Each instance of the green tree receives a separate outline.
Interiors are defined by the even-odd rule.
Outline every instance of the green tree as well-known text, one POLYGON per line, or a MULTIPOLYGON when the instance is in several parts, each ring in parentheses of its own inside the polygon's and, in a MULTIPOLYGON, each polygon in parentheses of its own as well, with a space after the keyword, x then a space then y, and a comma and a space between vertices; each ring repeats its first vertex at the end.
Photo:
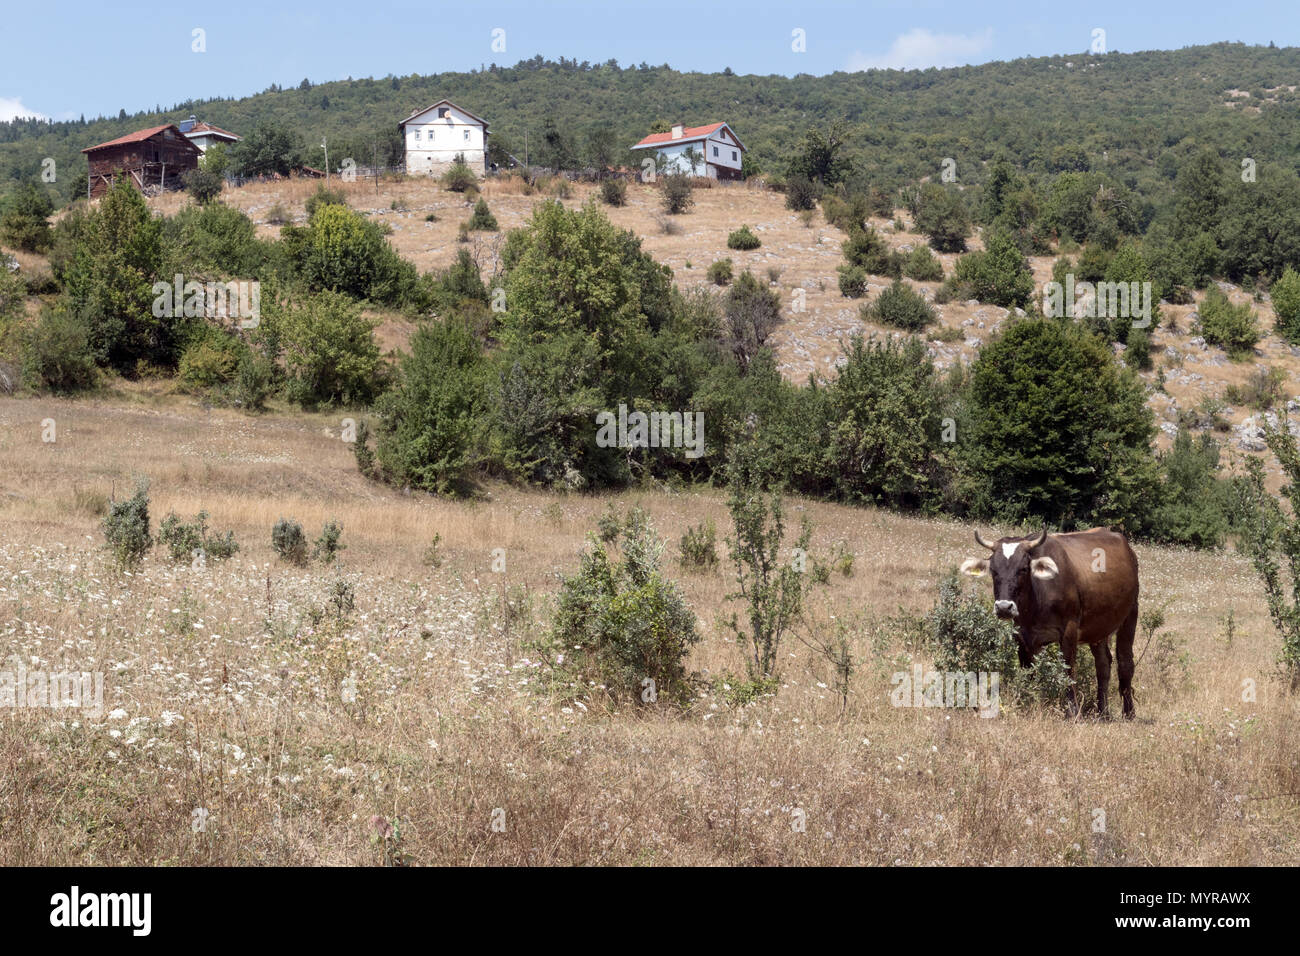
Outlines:
POLYGON ((53 204, 46 190, 30 179, 21 184, 5 205, 3 213, 0 217, 0 242, 10 247, 30 252, 46 252, 52 243, 52 235, 48 220, 53 212, 53 204))
POLYGON ((1032 274, 1020 248, 1007 232, 999 230, 986 237, 986 250, 969 253, 958 260, 955 271, 958 279, 971 284, 975 299, 1008 308, 1026 306, 1033 291, 1032 274))
POLYGON ((270 120, 260 121, 234 148, 232 158, 236 168, 244 176, 255 176, 273 174, 286 175, 302 164, 302 147, 298 136, 287 127, 270 120))
POLYGON ((264 323, 270 326, 283 356, 288 394, 291 399, 309 407, 324 404, 359 404, 367 402, 383 388, 381 359, 373 334, 375 323, 363 317, 361 307, 344 294, 326 291, 298 299, 263 303, 264 323))
POLYGON ((1279 335, 1292 344, 1300 343, 1300 274, 1288 265, 1280 278, 1270 288, 1269 293, 1275 316, 1275 327, 1279 335))
POLYGON ((1145 527, 1149 491, 1156 483, 1155 462, 1149 448, 1155 431, 1141 379, 1116 363, 1106 343, 1080 326, 1047 318, 1014 321, 1006 331, 985 345, 972 368, 968 400, 970 422, 964 434, 958 433, 976 512, 1010 521, 1044 520, 1064 529, 1100 522, 1139 531, 1145 527))
POLYGON ((851 161, 843 153, 846 127, 843 123, 835 122, 824 128, 816 126, 809 127, 788 167, 788 179, 800 178, 808 180, 823 188, 833 186, 843 181, 852 169, 851 161))
POLYGON ((970 217, 966 204, 957 190, 934 183, 927 183, 922 188, 916 203, 916 228, 928 236, 934 248, 942 252, 957 252, 965 250, 967 238, 971 231, 970 217))

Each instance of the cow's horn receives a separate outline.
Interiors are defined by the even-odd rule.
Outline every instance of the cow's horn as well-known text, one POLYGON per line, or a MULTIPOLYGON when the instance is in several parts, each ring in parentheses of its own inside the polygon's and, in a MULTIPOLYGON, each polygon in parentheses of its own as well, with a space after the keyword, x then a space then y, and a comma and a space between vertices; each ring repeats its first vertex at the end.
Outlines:
POLYGON ((1028 543, 1027 548, 1029 551, 1041 545, 1047 536, 1047 530, 1045 525, 1039 536, 1032 541, 1028 543))
POLYGON ((995 550, 995 545, 984 540, 980 532, 976 528, 975 533, 975 539, 979 545, 991 551, 995 550))

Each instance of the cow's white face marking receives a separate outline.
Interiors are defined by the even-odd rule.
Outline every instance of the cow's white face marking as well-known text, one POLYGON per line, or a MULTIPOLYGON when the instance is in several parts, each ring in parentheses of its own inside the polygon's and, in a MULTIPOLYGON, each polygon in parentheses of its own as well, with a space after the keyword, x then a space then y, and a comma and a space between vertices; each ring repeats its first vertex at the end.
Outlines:
POLYGON ((1008 542, 1001 545, 1005 558, 1010 559, 1020 544, 1020 542, 1008 542))
POLYGON ((1044 556, 1031 560, 1031 571, 1034 577, 1044 579, 1048 579, 1057 577, 1059 573, 1058 567, 1052 558, 1044 556))

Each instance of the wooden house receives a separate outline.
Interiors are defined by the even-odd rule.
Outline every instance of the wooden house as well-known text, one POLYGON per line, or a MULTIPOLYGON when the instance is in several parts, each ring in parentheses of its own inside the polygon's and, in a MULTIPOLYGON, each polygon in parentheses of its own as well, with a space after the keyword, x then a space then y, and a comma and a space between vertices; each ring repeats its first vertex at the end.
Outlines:
POLYGON ((180 189, 183 185, 181 178, 185 172, 196 168, 202 152, 173 123, 132 133, 82 150, 86 154, 89 165, 88 195, 93 199, 106 193, 118 176, 126 176, 136 188, 143 192, 159 189, 180 189))

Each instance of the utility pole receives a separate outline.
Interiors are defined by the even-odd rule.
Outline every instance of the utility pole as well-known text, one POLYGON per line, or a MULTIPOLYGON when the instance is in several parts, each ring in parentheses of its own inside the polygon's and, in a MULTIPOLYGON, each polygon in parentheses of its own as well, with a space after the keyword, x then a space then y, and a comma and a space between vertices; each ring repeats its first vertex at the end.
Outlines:
POLYGON ((323 136, 322 143, 322 147, 325 152, 325 170, 327 183, 328 183, 330 170, 328 156, 327 139, 323 136))

